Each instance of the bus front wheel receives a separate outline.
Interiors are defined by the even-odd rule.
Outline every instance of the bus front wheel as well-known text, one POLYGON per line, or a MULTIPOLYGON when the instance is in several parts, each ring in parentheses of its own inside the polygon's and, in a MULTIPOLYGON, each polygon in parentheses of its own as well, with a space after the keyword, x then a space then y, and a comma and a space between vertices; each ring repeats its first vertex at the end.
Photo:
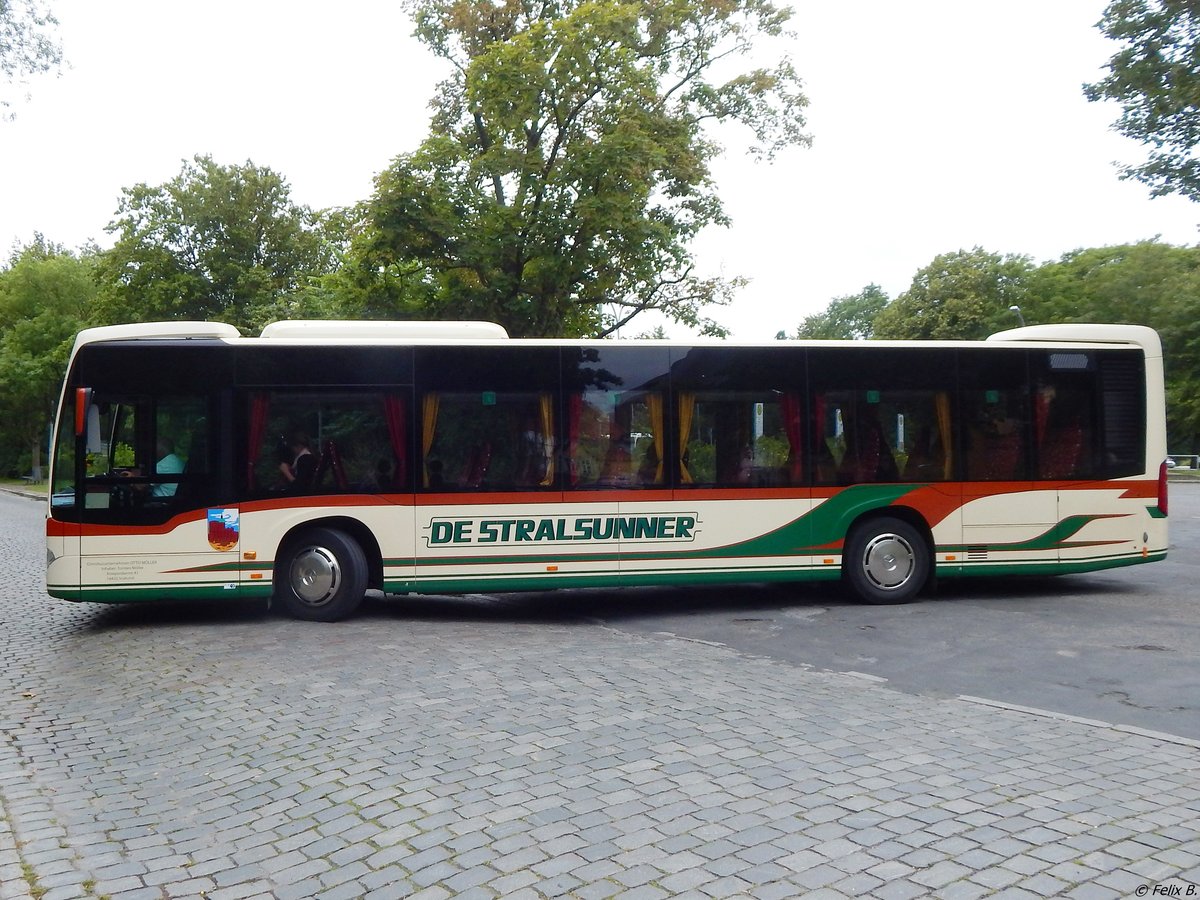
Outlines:
POLYGON ((899 604, 912 600, 925 585, 931 571, 931 556, 928 543, 918 529, 902 519, 890 517, 877 517, 860 523, 853 528, 846 542, 843 564, 844 578, 851 591, 859 599, 870 604, 899 604))
POLYGON ((299 619, 330 622, 344 618, 354 612, 363 600, 367 585, 367 564, 364 552, 356 541, 339 530, 327 528, 312 528, 302 533, 290 543, 279 570, 281 580, 276 582, 276 590, 289 614, 299 619))

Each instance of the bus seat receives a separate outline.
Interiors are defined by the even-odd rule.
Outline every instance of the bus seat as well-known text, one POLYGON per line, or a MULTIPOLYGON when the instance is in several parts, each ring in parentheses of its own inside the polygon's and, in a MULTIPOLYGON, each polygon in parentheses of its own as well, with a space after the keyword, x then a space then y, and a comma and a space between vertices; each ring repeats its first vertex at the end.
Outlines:
POLYGON ((337 445, 331 440, 325 442, 324 449, 324 455, 328 457, 330 468, 333 473, 335 481, 338 487, 343 490, 348 490, 348 482, 337 445))
POLYGON ((849 483, 868 483, 876 481, 882 448, 882 436, 878 423, 864 417, 855 433, 853 445, 848 447, 843 462, 842 481, 849 483))
POLYGON ((486 477, 490 462, 492 449, 490 442, 486 442, 475 447, 469 455, 463 471, 462 486, 469 488, 479 488, 486 477))
POLYGON ((1043 443, 1041 461, 1041 475, 1046 478, 1055 479, 1066 479, 1077 477, 1082 457, 1084 433, 1081 421, 1075 417, 1047 435, 1043 443))
POLYGON ((972 455, 971 476, 984 480, 1011 480, 1017 477, 1017 470, 1020 459, 1021 443, 1021 435, 1015 431, 1007 434, 983 436, 978 439, 972 455))
POLYGON ((332 472, 335 483, 340 490, 348 490, 348 482, 337 446, 333 440, 326 440, 323 445, 319 460, 313 480, 314 486, 319 486, 324 478, 327 472, 332 472))
POLYGON ((207 434, 202 430, 197 429, 192 435, 189 441, 187 454, 181 473, 181 479, 172 495, 168 495, 165 499, 174 506, 191 508, 199 503, 204 492, 208 474, 207 453, 207 434))

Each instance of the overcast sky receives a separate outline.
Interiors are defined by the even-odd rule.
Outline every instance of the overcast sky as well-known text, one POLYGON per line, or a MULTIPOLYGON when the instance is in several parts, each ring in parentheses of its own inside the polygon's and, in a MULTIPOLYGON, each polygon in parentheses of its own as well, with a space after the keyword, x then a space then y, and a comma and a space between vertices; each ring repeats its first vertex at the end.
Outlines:
MULTIPOLYGON (((895 297, 936 254, 979 246, 994 252, 1028 254, 1040 263, 1076 248, 1151 239, 1196 244, 1200 207, 1176 197, 1151 200, 1144 186, 1119 180, 1113 162, 1139 160, 1142 148, 1110 132, 1118 110, 1084 100, 1080 85, 1096 79, 1114 48, 1095 28, 1105 0, 859 0, 855 3, 797 0, 790 52, 807 85, 813 148, 786 151, 772 164, 750 162, 736 130, 721 134, 727 151, 714 170, 733 225, 703 237, 695 249, 704 272, 752 279, 735 304, 715 315, 741 339, 769 338, 840 297, 875 282, 895 297)), ((36 81, 13 122, 0 124, 0 253, 27 242, 36 232, 73 248, 93 239, 104 246, 123 186, 169 181, 194 154, 210 154, 221 164, 252 162, 278 171, 291 183, 294 201, 319 208, 352 204, 371 195, 374 175, 426 135, 432 89, 443 69, 414 39, 398 3, 379 0, 209 0, 202 4, 139 0, 49 0, 58 15, 69 68, 59 79, 36 81)))

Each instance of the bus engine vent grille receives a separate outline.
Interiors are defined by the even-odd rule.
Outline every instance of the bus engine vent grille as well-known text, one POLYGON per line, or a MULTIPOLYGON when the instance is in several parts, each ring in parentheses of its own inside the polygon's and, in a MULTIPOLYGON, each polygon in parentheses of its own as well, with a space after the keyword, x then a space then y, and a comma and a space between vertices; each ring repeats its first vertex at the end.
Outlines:
POLYGON ((988 545, 967 545, 967 561, 983 561, 988 559, 988 545))

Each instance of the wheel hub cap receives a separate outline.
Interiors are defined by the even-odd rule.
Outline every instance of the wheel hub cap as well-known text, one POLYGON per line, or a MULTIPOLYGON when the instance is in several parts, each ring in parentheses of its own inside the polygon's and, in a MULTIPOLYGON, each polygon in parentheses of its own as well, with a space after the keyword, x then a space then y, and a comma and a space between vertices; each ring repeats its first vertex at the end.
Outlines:
POLYGON ((309 547, 297 554, 291 566, 290 581, 292 589, 297 597, 305 604, 316 606, 324 604, 336 593, 341 576, 336 557, 326 549, 319 547, 309 547))
POLYGON ((867 545, 863 560, 864 573, 877 587, 887 590, 896 589, 908 581, 914 571, 916 555, 910 544, 898 535, 889 533, 877 536, 867 545))

